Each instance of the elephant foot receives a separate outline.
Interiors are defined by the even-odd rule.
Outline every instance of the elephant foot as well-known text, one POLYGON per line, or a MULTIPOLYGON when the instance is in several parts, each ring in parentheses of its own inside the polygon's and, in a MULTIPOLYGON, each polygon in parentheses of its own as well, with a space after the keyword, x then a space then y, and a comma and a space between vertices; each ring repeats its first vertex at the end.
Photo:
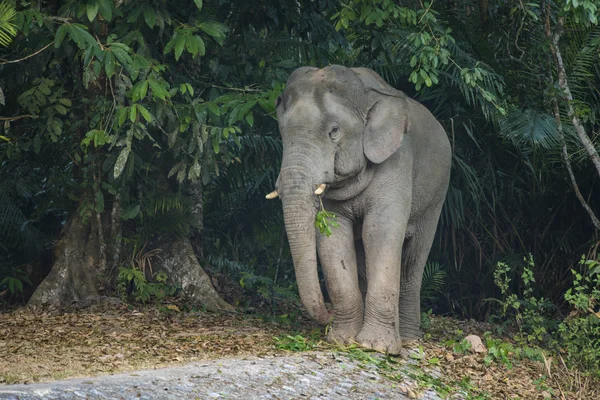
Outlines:
POLYGON ((362 322, 344 323, 336 323, 334 318, 332 326, 327 336, 327 341, 331 343, 340 344, 347 344, 354 343, 357 335, 360 331, 362 326, 362 322))
POLYGON ((370 349, 383 353, 393 355, 399 355, 402 348, 402 342, 399 335, 393 327, 389 326, 390 327, 379 327, 377 328, 363 327, 362 331, 357 335, 356 340, 361 346, 370 349))

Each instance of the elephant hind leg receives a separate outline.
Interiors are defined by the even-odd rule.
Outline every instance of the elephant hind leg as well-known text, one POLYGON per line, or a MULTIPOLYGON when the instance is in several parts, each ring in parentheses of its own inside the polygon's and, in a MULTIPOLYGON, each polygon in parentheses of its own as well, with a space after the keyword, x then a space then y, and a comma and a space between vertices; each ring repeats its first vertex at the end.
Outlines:
POLYGON ((400 335, 403 340, 411 340, 420 339, 422 335, 420 329, 420 296, 421 286, 424 269, 433 243, 442 206, 442 204, 430 212, 425 213, 423 217, 412 226, 414 226, 413 235, 405 241, 403 249, 401 274, 399 306, 399 327, 400 335))

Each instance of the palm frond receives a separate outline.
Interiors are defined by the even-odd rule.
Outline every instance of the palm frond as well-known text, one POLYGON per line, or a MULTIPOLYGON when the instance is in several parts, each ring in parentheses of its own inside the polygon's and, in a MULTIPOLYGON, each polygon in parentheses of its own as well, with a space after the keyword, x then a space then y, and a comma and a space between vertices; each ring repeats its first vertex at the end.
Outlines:
POLYGON ((15 9, 7 2, 0 2, 0 46, 7 46, 11 43, 13 38, 17 35, 17 31, 16 27, 12 22, 16 14, 15 9))
POLYGON ((520 109, 512 108, 507 115, 499 118, 499 125, 501 133, 515 144, 518 148, 529 151, 525 151, 526 155, 532 149, 538 147, 545 149, 557 148, 562 144, 554 117, 544 112, 532 108, 520 109))
POLYGON ((430 301, 435 299, 436 294, 440 293, 444 287, 447 274, 439 263, 433 262, 429 262, 425 265, 421 287, 421 299, 424 301, 430 301))

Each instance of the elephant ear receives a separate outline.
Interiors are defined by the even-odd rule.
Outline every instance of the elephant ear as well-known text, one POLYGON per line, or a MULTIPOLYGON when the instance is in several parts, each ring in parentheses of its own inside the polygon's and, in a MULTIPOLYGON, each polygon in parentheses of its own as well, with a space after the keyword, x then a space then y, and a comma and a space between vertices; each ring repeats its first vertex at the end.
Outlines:
POLYGON ((353 68, 352 70, 361 81, 364 86, 368 112, 363 141, 365 155, 372 162, 377 164, 383 162, 398 150, 402 143, 404 135, 408 133, 410 126, 409 113, 409 106, 406 94, 392 87, 373 70, 366 68, 353 68))
POLYGON ((373 163, 378 164, 383 162, 398 150, 402 143, 405 134, 407 134, 410 127, 410 123, 408 115, 408 102, 403 98, 389 95, 374 91, 375 101, 367 113, 367 120, 364 133, 363 142, 365 156, 373 163))

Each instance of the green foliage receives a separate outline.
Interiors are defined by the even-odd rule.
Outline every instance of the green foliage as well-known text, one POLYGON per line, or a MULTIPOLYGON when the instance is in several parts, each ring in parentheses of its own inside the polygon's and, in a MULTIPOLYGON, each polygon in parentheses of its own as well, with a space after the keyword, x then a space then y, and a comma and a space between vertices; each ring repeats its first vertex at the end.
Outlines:
POLYGON ((421 286, 421 303, 432 303, 441 293, 445 284, 445 279, 447 274, 439 263, 433 262, 428 262, 425 266, 421 286))
MULTIPOLYGON (((13 22, 16 13, 14 8, 7 1, 2 1, 0 4, 0 46, 8 46, 11 42, 13 38, 17 35, 17 31, 16 27, 13 22)), ((0 101, 0 103, 4 104, 4 101, 0 101)))
POLYGON ((495 362, 499 363, 509 368, 512 368, 512 364, 511 359, 527 359, 537 361, 544 361, 545 357, 542 350, 538 348, 526 346, 516 346, 509 342, 492 338, 491 333, 487 331, 484 336, 485 341, 488 352, 484 358, 484 363, 488 366, 495 362))
POLYGON ((9 296, 13 297, 18 294, 23 293, 24 284, 31 286, 32 284, 28 276, 19 268, 15 268, 11 271, 10 271, 8 276, 4 276, 0 281, 0 291, 8 290, 9 296))
MULTIPOLYGON (((600 317, 598 309, 600 294, 600 263, 596 260, 587 260, 582 256, 580 263, 580 271, 572 270, 573 284, 563 296, 571 308, 570 313, 565 317, 556 321, 548 312, 548 300, 535 298, 532 285, 535 281, 531 271, 535 264, 530 255, 526 260, 521 279, 524 294, 520 296, 510 291, 511 279, 507 276, 511 269, 506 263, 499 263, 495 276, 495 281, 502 294, 501 313, 515 323, 519 329, 519 338, 523 343, 550 346, 566 356, 567 361, 595 375, 600 374, 598 367, 600 359, 600 317)), ((525 356, 534 357, 530 349, 524 348, 525 356)), ((497 356, 503 358, 503 353, 499 348, 497 356)), ((507 351, 515 352, 514 347, 507 351)), ((497 357, 491 353, 490 357, 497 357)))
POLYGON ((316 213, 315 226, 319 230, 321 234, 324 234, 328 237, 330 237, 332 233, 332 228, 338 228, 339 224, 336 220, 337 217, 336 214, 325 210, 321 197, 319 195, 320 206, 320 210, 316 213))
POLYGON ((572 309, 571 313, 561 321, 558 327, 562 348, 569 359, 600 376, 600 371, 598 367, 600 363, 600 262, 596 260, 586 260, 583 256, 580 263, 580 271, 572 270, 574 278, 572 287, 567 290, 564 297, 572 309))
POLYGON ((168 284, 168 277, 164 272, 160 272, 155 275, 152 281, 148 282, 146 278, 146 274, 142 271, 134 267, 125 268, 120 266, 118 273, 117 282, 117 288, 123 298, 130 294, 136 302, 146 303, 152 300, 157 301, 161 301, 167 297, 174 296, 178 288, 168 284))
POLYGON ((508 276, 511 271, 511 267, 504 262, 498 262, 497 268, 494 274, 494 281, 502 293, 503 299, 500 303, 502 308, 501 311, 503 317, 508 317, 515 320, 518 326, 520 334, 528 342, 542 344, 547 338, 551 323, 549 319, 549 312, 552 308, 552 303, 542 297, 538 299, 533 294, 534 289, 532 284, 536 282, 533 276, 533 270, 535 264, 531 255, 524 259, 525 263, 523 267, 523 271, 520 277, 523 283, 522 294, 522 298, 516 294, 511 292, 510 288, 511 278, 508 276))
POLYGON ((453 351, 458 354, 466 354, 469 350, 471 347, 471 343, 465 339, 462 339, 460 342, 456 343, 453 347, 453 351))
MULTIPOLYGON (((561 47, 577 114, 591 133, 599 131, 600 102, 597 60, 600 44, 596 2, 589 0, 549 2, 546 10, 534 2, 425 2, 301 0, 296 2, 218 1, 126 2, 69 0, 57 2, 16 1, 14 23, 19 33, 8 48, 0 47, 0 102, 3 106, 0 127, 0 261, 2 277, 16 266, 31 262, 55 242, 66 219, 78 209, 89 221, 99 215, 106 221, 119 198, 127 251, 136 252, 147 240, 164 235, 195 235, 202 224, 203 252, 214 275, 245 296, 237 304, 273 306, 273 299, 284 302, 295 293, 293 266, 284 234, 280 204, 264 202, 263 194, 272 191, 281 161, 281 147, 273 105, 291 71, 301 65, 323 66, 335 64, 372 67, 389 83, 425 104, 445 127, 454 150, 451 181, 435 243, 423 278, 422 299, 433 310, 483 319, 500 303, 484 300, 499 295, 493 276, 499 259, 512 266, 495 279, 508 281, 504 303, 505 318, 517 320, 525 338, 537 342, 555 333, 559 322, 548 319, 551 313, 570 313, 572 306, 563 300, 572 276, 563 266, 573 264, 596 235, 572 190, 561 160, 561 140, 551 104, 553 97, 562 100, 545 31, 546 16, 554 30, 559 17, 567 19, 561 47), (204 221, 189 217, 199 199, 192 199, 189 188, 202 181, 204 221), (537 262, 526 271, 514 262, 530 252, 537 262), (532 312, 537 308, 545 320, 532 312)), ((597 184, 566 113, 560 108, 565 139, 580 189, 595 211, 600 207, 597 184)), ((322 234, 333 234, 336 218, 323 209, 315 222, 322 234)), ((594 329, 572 321, 567 331, 594 329)))
POLYGON ((321 233, 326 235, 327 237, 331 236, 332 232, 332 228, 336 228, 339 227, 339 223, 335 220, 336 218, 336 214, 327 211, 322 209, 317 212, 315 223, 315 227, 318 228, 321 233))
POLYGON ((290 335, 283 337, 274 337, 278 349, 290 351, 295 352, 301 352, 313 350, 319 346, 319 342, 317 342, 315 337, 307 338, 299 334, 294 336, 290 335))

